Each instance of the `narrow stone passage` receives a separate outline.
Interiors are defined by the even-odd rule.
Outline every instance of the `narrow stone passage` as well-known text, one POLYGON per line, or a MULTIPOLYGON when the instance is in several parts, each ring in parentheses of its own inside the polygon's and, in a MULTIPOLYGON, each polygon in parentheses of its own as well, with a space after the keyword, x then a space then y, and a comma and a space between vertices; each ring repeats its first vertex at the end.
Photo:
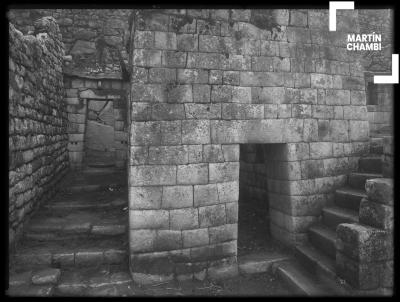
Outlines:
POLYGON ((89 168, 80 172, 71 172, 64 180, 60 191, 50 202, 43 204, 29 222, 26 228, 22 240, 10 262, 9 295, 43 296, 83 296, 132 295, 132 282, 128 269, 128 201, 125 170, 110 168, 89 168))

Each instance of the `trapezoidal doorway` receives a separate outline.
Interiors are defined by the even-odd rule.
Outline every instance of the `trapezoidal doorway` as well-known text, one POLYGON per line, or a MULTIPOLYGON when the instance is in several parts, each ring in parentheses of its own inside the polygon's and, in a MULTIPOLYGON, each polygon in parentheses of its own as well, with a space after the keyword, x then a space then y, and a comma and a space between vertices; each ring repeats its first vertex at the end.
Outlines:
POLYGON ((268 190, 268 180, 274 177, 272 169, 273 165, 268 154, 272 151, 272 147, 283 146, 283 144, 240 144, 240 151, 239 193, 238 230, 238 257, 246 254, 272 251, 277 247, 277 242, 272 239, 270 228, 270 206, 268 190))
POLYGON ((90 99, 88 101, 85 143, 85 161, 87 165, 114 165, 116 158, 114 141, 115 135, 114 100, 94 100, 90 99))

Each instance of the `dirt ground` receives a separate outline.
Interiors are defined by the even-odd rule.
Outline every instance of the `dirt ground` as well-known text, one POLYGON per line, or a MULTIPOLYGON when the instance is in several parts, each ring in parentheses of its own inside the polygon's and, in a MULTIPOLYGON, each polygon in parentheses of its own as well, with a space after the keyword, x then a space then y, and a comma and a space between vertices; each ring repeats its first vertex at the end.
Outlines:
POLYGON ((239 200, 238 245, 238 257, 252 253, 263 252, 272 252, 284 250, 286 249, 283 245, 272 238, 269 231, 268 208, 264 205, 258 204, 252 201, 244 200, 239 200))

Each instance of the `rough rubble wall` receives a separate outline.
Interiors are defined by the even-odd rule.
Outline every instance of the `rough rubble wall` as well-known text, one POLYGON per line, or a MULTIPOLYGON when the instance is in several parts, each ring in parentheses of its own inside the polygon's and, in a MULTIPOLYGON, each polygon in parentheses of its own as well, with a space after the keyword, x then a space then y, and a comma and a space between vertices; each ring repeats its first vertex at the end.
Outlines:
POLYGON ((365 97, 364 71, 357 54, 346 50, 347 31, 358 32, 357 11, 344 11, 338 14, 338 32, 328 32, 328 10, 136 10, 132 31, 131 58, 132 62, 131 91, 130 167, 129 171, 130 207, 130 238, 131 268, 135 281, 146 282, 157 275, 158 280, 180 276, 184 278, 212 276, 220 270, 235 270, 237 250, 237 212, 239 169, 239 144, 271 143, 273 147, 269 157, 279 165, 274 179, 268 182, 269 200, 275 199, 275 219, 271 217, 271 235, 291 245, 305 240, 307 227, 319 217, 322 206, 331 200, 334 189, 345 184, 348 171, 356 168, 358 156, 368 151, 369 130, 365 97))
MULTIPOLYGON (((391 74, 391 63, 393 51, 394 23, 393 14, 393 10, 389 9, 376 9, 372 10, 359 10, 360 29, 362 33, 369 34, 374 32, 382 35, 382 51, 363 51, 363 56, 362 63, 366 71, 371 74, 366 80, 371 83, 373 83, 373 79, 372 75, 377 72, 391 74)), ((368 84, 372 86, 367 90, 372 104, 367 106, 371 133, 378 131, 384 127, 391 129, 393 126, 393 85, 376 84, 368 84)))
POLYGON ((55 190, 57 183, 63 175, 68 165, 68 157, 67 146, 68 142, 66 109, 63 99, 64 90, 63 85, 62 65, 63 47, 59 30, 54 20, 50 18, 42 18, 35 25, 36 36, 31 35, 25 36, 10 23, 9 28, 9 232, 10 248, 14 243, 16 238, 20 233, 24 223, 31 212, 37 207, 39 202, 51 197, 55 190))
POLYGON ((129 17, 132 10, 126 9, 11 9, 8 14, 9 20, 14 23, 26 34, 33 29, 32 27, 33 21, 43 16, 51 16, 55 18, 59 24, 65 46, 65 55, 72 55, 72 60, 64 69, 65 73, 80 75, 94 74, 101 75, 118 74, 121 78, 121 57, 127 65, 127 53, 125 47, 128 41, 129 33, 129 17))

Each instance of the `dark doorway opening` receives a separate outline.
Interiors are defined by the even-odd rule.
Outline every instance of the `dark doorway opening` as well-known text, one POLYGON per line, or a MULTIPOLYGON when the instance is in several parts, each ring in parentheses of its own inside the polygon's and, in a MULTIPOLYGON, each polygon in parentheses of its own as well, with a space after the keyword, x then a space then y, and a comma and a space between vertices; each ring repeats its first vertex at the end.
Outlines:
POLYGON ((240 146, 239 198, 239 207, 238 242, 238 255, 241 256, 249 253, 269 251, 272 248, 269 224, 269 202, 268 197, 267 166, 268 163, 266 149, 269 146, 265 144, 244 144, 240 146))

